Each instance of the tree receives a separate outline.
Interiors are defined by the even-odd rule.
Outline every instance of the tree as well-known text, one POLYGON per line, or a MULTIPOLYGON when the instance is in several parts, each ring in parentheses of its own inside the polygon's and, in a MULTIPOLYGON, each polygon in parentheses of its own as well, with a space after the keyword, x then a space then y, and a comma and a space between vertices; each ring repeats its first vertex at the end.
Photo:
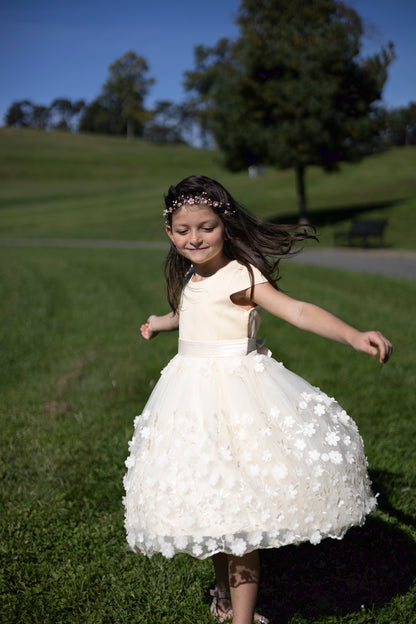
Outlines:
POLYGON ((74 102, 66 98, 55 98, 49 107, 50 115, 57 118, 53 123, 53 128, 61 130, 71 130, 73 118, 80 113, 85 106, 85 103, 82 99, 74 102))
POLYGON ((118 106, 121 111, 121 115, 126 124, 128 138, 133 138, 136 131, 141 133, 145 122, 149 118, 149 114, 144 108, 144 99, 150 86, 155 82, 153 78, 146 78, 145 75, 148 71, 148 65, 146 60, 141 56, 136 55, 134 51, 129 51, 120 58, 113 62, 109 67, 109 76, 103 88, 103 97, 113 101, 111 108, 118 106))
POLYGON ((168 100, 162 100, 155 103, 154 108, 151 112, 152 118, 145 126, 144 130, 143 137, 148 140, 159 143, 185 143, 184 139, 182 135, 182 120, 183 112, 181 107, 168 100))
POLYGON ((5 116, 5 120, 6 126, 19 128, 26 127, 31 127, 32 123, 32 118, 34 105, 28 100, 20 100, 12 103, 9 107, 7 111, 5 116))
POLYGON ((388 139, 393 145, 400 146, 416 144, 416 102, 410 102, 408 106, 394 109, 386 112, 386 121, 387 135, 388 139))
POLYGON ((79 123, 79 131, 86 132, 116 135, 126 134, 127 126, 122 116, 122 112, 120 102, 114 102, 111 98, 100 96, 84 108, 79 123))
POLYGON ((387 77, 387 69, 394 56, 392 43, 370 58, 362 59, 359 54, 363 30, 361 20, 354 10, 335 0, 242 0, 237 20, 241 34, 235 41, 221 40, 212 48, 197 47, 195 51, 196 69, 185 73, 185 87, 198 93, 202 116, 223 153, 226 166, 232 170, 239 170, 256 163, 272 164, 282 168, 294 168, 296 175, 300 220, 308 220, 305 188, 305 170, 310 164, 321 165, 327 170, 335 170, 339 161, 359 158, 369 150, 372 138, 378 129, 377 102, 381 99, 382 89, 387 77))
POLYGON ((50 119, 51 115, 49 107, 42 105, 33 105, 32 114, 31 127, 38 129, 44 130, 48 129, 50 123, 50 119))

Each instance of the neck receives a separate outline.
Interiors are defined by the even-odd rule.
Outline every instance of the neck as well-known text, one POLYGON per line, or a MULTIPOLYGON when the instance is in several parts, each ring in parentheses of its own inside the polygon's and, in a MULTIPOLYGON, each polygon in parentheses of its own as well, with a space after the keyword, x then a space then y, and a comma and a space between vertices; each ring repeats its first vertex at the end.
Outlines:
POLYGON ((193 280, 196 281, 200 281, 215 274, 217 271, 227 265, 231 261, 227 256, 223 255, 215 263, 208 266, 204 265, 193 264, 194 273, 193 280))

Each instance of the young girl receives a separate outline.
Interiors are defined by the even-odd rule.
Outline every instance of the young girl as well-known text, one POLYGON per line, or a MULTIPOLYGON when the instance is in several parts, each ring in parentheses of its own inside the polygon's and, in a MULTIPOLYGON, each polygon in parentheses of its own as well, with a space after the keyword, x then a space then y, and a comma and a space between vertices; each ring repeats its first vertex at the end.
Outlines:
POLYGON ((292 228, 258 222, 246 213, 220 184, 204 176, 191 176, 168 190, 164 214, 171 245, 165 264, 167 295, 172 312, 162 316, 151 316, 141 328, 144 339, 154 338, 159 332, 179 329, 179 351, 164 370, 142 414, 136 418, 125 480, 126 529, 130 548, 149 556, 158 551, 168 558, 181 551, 199 558, 212 557, 216 575, 211 611, 220 623, 232 617, 233 624, 267 623, 267 619, 255 612, 259 573, 258 548, 273 548, 306 541, 316 544, 326 537, 341 538, 352 525, 360 525, 377 504, 368 478, 362 441, 355 424, 337 402, 271 358, 268 350, 255 342, 262 308, 298 327, 346 344, 387 362, 393 347, 379 331, 360 332, 317 306, 292 299, 276 287, 278 259, 290 253, 295 242, 311 237, 292 228))

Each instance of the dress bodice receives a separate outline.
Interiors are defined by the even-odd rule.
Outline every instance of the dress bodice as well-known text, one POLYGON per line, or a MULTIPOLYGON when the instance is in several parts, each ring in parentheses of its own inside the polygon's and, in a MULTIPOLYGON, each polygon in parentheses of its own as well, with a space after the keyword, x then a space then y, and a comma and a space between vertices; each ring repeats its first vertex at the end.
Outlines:
MULTIPOLYGON (((247 310, 233 303, 231 299, 231 295, 251 287, 250 275, 246 267, 235 260, 232 260, 213 275, 199 282, 195 282, 190 278, 184 288, 182 295, 179 313, 179 339, 186 341, 222 341, 239 340, 255 337, 261 323, 261 308, 257 306, 247 310)), ((268 281, 257 268, 252 267, 254 276, 254 284, 260 284, 268 281)))

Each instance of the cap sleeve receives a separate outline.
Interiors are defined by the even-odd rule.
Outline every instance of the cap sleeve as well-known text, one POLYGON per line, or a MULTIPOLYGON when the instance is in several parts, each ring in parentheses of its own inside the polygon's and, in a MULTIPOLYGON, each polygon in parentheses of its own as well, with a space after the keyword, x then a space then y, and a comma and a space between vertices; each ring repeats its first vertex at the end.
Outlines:
MULTIPOLYGON (((231 289, 229 294, 232 294, 251 288, 250 274, 247 268, 243 265, 239 263, 236 263, 235 271, 233 273, 230 285, 231 289)), ((267 279, 255 266, 251 265, 253 271, 254 281, 254 285, 264 283, 269 281, 267 279)))

